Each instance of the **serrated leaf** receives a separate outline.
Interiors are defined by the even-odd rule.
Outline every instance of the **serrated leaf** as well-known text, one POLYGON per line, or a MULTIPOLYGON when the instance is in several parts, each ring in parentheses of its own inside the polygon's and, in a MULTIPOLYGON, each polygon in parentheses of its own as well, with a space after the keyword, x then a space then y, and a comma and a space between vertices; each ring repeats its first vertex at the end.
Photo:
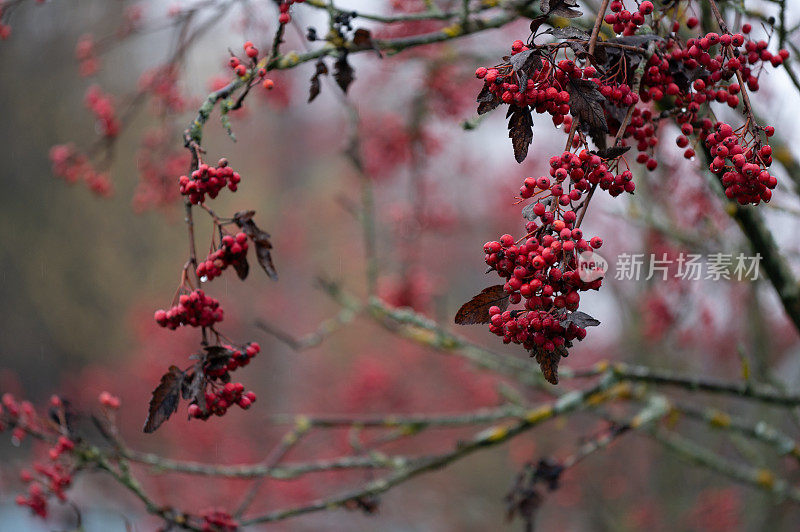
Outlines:
POLYGON ((554 35, 553 36, 558 39, 581 39, 588 40, 592 37, 588 32, 571 26, 565 26, 567 27, 555 28, 550 28, 543 33, 554 35))
POLYGON ((328 68, 321 57, 316 63, 315 72, 310 81, 309 95, 308 102, 309 103, 315 99, 320 94, 321 88, 321 82, 320 75, 328 75, 328 68))
POLYGON ((567 326, 572 323, 579 327, 584 328, 591 326, 598 326, 601 322, 595 318, 581 311, 573 311, 565 319, 560 322, 562 326, 567 326))
POLYGON ((545 380, 553 385, 557 385, 559 381, 558 376, 558 366, 562 357, 559 351, 555 350, 551 351, 546 350, 540 346, 536 346, 531 352, 531 354, 539 365, 545 380))
POLYGON ((269 277, 277 281, 278 275, 272 260, 271 253, 272 246, 270 240, 270 235, 258 227, 252 219, 256 211, 239 211, 232 216, 234 221, 252 241, 255 244, 257 260, 269 277))
POLYGON ((509 294, 506 293, 502 284, 489 287, 483 290, 460 308, 455 317, 455 323, 463 325, 474 324, 484 324, 490 322, 489 308, 493 306, 498 306, 502 310, 506 310, 509 304, 509 294))
POLYGON ((178 367, 173 365, 169 369, 162 377, 159 385, 152 393, 148 414, 143 430, 146 433, 152 433, 177 410, 178 405, 182 390, 185 374, 178 367))
POLYGON ((528 79, 537 71, 543 67, 542 57, 536 51, 531 49, 519 53, 514 55, 510 58, 510 63, 518 79, 518 84, 520 91, 525 92, 528 79))
POLYGON ((484 85, 477 98, 478 106, 477 112, 480 116, 494 109, 500 105, 501 99, 489 89, 488 85, 484 85))
POLYGON ((509 107, 507 115, 509 119, 508 127, 509 133, 508 135, 512 142, 515 158, 518 163, 522 163, 527 155, 529 147, 533 139, 533 122, 531 112, 528 106, 521 107, 513 105, 509 107))
POLYGON ((599 132, 608 133, 608 129, 603 106, 606 101, 593 81, 582 79, 571 79, 568 84, 568 91, 570 95, 570 112, 573 116, 578 117, 583 125, 589 128, 590 134, 599 132))
POLYGON ((523 218, 529 221, 534 221, 538 219, 533 210, 535 203, 532 203, 527 205, 523 208, 522 213, 523 218))
POLYGON ((344 53, 334 62, 334 71, 333 76, 340 88, 346 93, 350 85, 354 80, 354 71, 348 61, 346 52, 344 53))

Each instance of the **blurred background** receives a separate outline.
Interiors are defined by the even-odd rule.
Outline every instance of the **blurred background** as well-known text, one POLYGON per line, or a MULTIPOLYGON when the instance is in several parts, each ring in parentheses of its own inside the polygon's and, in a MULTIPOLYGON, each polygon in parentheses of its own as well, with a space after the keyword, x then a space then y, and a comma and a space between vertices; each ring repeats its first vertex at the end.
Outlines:
MULTIPOLYGON (((193 331, 166 332, 152 321, 153 310, 170 306, 187 255, 182 203, 165 192, 188 167, 179 136, 205 95, 229 77, 227 49, 238 51, 246 39, 267 50, 272 34, 272 12, 256 15, 241 1, 196 23, 216 18, 180 60, 179 101, 168 114, 151 101, 126 114, 143 73, 162 64, 176 46, 166 3, 87 0, 25 3, 13 12, 11 37, 0 44, 0 134, 2 149, 0 212, 0 389, 41 404, 58 392, 86 411, 95 406, 99 392, 109 390, 123 400, 118 420, 127 441, 137 449, 206 462, 251 463, 263 460, 283 432, 265 421, 278 414, 453 413, 504 403, 506 380, 391 334, 368 319, 359 318, 315 348, 298 353, 254 326, 257 318, 295 338, 311 332, 340 309, 315 283, 319 276, 335 280, 357 295, 365 294, 364 246, 356 213, 361 197, 361 178, 343 153, 350 124, 338 87, 326 80, 316 101, 306 104, 313 63, 273 75, 275 90, 258 89, 231 118, 237 142, 230 141, 214 115, 203 139, 210 160, 225 156, 243 177, 238 193, 222 193, 212 206, 220 216, 254 208, 259 226, 271 233, 279 282, 272 282, 254 264, 244 284, 228 271, 207 289, 225 307, 224 333, 240 342, 260 341, 263 353, 241 374, 242 381, 260 397, 255 407, 204 423, 175 416, 154 436, 140 433, 151 391, 168 365, 185 365, 198 344, 193 331), (112 149, 95 151, 99 167, 107 167, 114 192, 107 198, 53 176, 48 153, 53 145, 71 142, 88 152, 99 143, 95 121, 84 105, 84 94, 93 83, 112 94, 120 116, 129 118, 112 149), (83 77, 75 49, 85 34, 93 34, 101 52, 98 71, 83 77), (149 29, 114 38, 131 19, 149 29)), ((359 108, 362 155, 376 198, 380 295, 392 304, 411 307, 449 326, 458 307, 487 284, 482 244, 504 233, 521 234, 524 225, 513 199, 524 177, 546 173, 549 157, 562 151, 564 133, 538 116, 531 154, 521 166, 515 163, 501 112, 475 121, 476 66, 495 64, 515 39, 529 36, 526 21, 502 29, 381 59, 365 53, 351 59, 357 76, 348 97, 359 108)), ((609 281, 600 292, 584 295, 580 308, 603 321, 566 361, 574 368, 586 367, 601 360, 628 361, 717 377, 740 378, 744 360, 758 379, 797 388, 800 371, 798 340, 768 282, 609 281)), ((678 460, 645 436, 633 435, 566 473, 560 489, 548 496, 537 521, 540 530, 796 530, 798 509, 678 460)), ((505 522, 503 498, 523 464, 546 456, 563 457, 603 425, 581 413, 566 421, 556 420, 513 441, 407 483, 386 494, 376 516, 339 511, 301 517, 272 527, 287 530, 517 530, 521 524, 505 522)), ((598 197, 584 225, 585 233, 604 238, 603 254, 613 271, 620 253, 751 253, 695 161, 685 161, 673 143, 678 131, 665 127, 659 134, 662 165, 652 174, 635 167, 636 196, 621 198, 598 197)), ((82 476, 69 495, 82 510, 86 530, 151 530, 157 525, 130 496, 98 473, 82 476)), ((75 526, 71 508, 58 508, 48 522, 35 521, 12 501, 21 488, 16 473, 38 449, 28 441, 17 449, 5 437, 0 444, 0 530, 62 530, 75 526)), ((147 478, 146 485, 164 503, 195 509, 237 500, 250 483, 174 476, 147 478)), ((765 74, 754 104, 792 154, 796 154, 798 95, 781 68, 765 74)), ((371 478, 370 473, 352 472, 264 483, 252 511, 295 505, 371 478)), ((798 272, 798 198, 783 168, 776 169, 780 184, 766 210, 771 229, 798 272)), ((686 420, 673 422, 719 452, 768 466, 797 483, 798 464, 686 420)), ((331 431, 311 439, 291 460, 339 456, 349 449, 347 431, 331 431)), ((301 35, 309 25, 325 33, 325 13, 297 5, 285 48, 303 50, 301 35)), ((711 403, 797 431, 788 413, 711 397, 711 403)), ((472 432, 449 428, 387 449, 442 450, 472 432)), ((519 348, 504 346, 483 326, 456 331, 511 357, 525 357, 519 348)), ((340 1, 337 5, 375 12, 420 8, 413 2, 340 1)), ((379 35, 404 35, 433 29, 422 24, 365 25, 379 35)), ((209 250, 211 223, 197 213, 199 254, 209 250)), ((522 390, 526 401, 542 397, 536 390, 522 390)), ((774 3, 752 3, 769 14, 774 3)), ((791 5, 788 25, 800 15, 791 5)))

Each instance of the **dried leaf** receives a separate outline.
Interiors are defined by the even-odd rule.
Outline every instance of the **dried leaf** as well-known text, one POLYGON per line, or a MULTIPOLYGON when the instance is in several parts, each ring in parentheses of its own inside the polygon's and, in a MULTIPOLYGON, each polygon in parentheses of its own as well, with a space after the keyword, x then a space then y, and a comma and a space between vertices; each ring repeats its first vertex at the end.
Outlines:
POLYGON ((542 24, 546 22, 549 16, 546 14, 535 17, 530 24, 530 29, 531 33, 535 34, 538 29, 542 24))
POLYGON ((145 433, 152 433, 177 410, 178 405, 182 390, 185 374, 178 367, 173 365, 169 369, 162 377, 159 385, 152 393, 152 397, 150 402, 148 415, 143 429, 145 433))
POLYGON ((532 203, 527 205, 523 208, 522 213, 523 218, 529 221, 534 221, 538 219, 533 210, 535 203, 532 203))
POLYGON ((540 0, 540 8, 542 12, 548 15, 554 15, 569 18, 576 18, 582 16, 582 12, 576 9, 577 5, 577 0, 540 0))
POLYGON ((554 35, 553 36, 558 39, 581 39, 588 40, 592 37, 588 32, 571 26, 567 26, 560 28, 551 28, 543 33, 554 35))
POLYGON ((609 40, 608 42, 640 47, 645 48, 644 44, 647 44, 651 41, 664 41, 663 37, 656 34, 643 34, 639 35, 622 36, 609 40))
POLYGON ((348 61, 346 52, 344 53, 334 62, 334 71, 333 76, 340 88, 346 93, 349 86, 354 80, 354 71, 348 61))
POLYGON ((511 138, 514 151, 515 158, 518 163, 522 163, 527 155, 529 147, 533 139, 533 122, 531 112, 528 106, 521 107, 516 105, 510 105, 507 115, 509 119, 508 127, 509 131, 509 138, 511 138))
POLYGON ((368 29, 360 28, 355 30, 353 37, 353 44, 359 47, 373 47, 373 43, 371 33, 368 29))
POLYGON ((598 326, 601 322, 593 317, 581 311, 573 311, 565 319, 560 322, 562 326, 566 326, 570 323, 574 323, 577 327, 585 328, 591 326, 598 326))
POLYGON ((203 373, 213 374, 217 371, 226 367, 233 353, 230 349, 222 346, 205 346, 205 355, 203 358, 203 373))
POLYGON ((233 263, 234 268, 240 280, 244 280, 247 278, 249 271, 249 264, 245 256, 240 260, 233 263))
POLYGON ((537 51, 530 49, 514 55, 510 58, 510 63, 517 76, 520 90, 525 91, 527 86, 528 79, 537 71, 543 67, 543 62, 541 57, 537 51))
POLYGON ((487 85, 484 85, 477 98, 477 102, 479 103, 477 111, 479 115, 481 115, 493 110, 500 105, 501 99, 492 92, 487 85))
POLYGON ((522 471, 517 475, 514 485, 504 499, 506 503, 507 519, 511 520, 516 514, 524 521, 526 531, 532 531, 536 512, 542 505, 544 497, 538 488, 540 483, 546 484, 548 491, 553 491, 558 488, 559 479, 564 470, 564 466, 557 462, 546 458, 540 460, 536 466, 531 463, 526 464, 522 471))
POLYGON ((531 356, 535 357, 536 361, 539 365, 545 380, 554 385, 558 385, 558 367, 562 354, 556 350, 548 351, 541 347, 537 346, 531 351, 531 356))
POLYGON ((256 248, 256 254, 259 263, 270 278, 277 281, 278 276, 271 257, 271 251, 272 247, 269 234, 259 228, 252 219, 256 211, 239 211, 232 216, 234 221, 253 242, 256 248))
POLYGON ((316 63, 316 69, 314 74, 310 80, 309 96, 308 101, 309 103, 315 99, 320 94, 321 88, 321 82, 320 75, 328 75, 328 68, 321 57, 316 63))
POLYGON ((630 150, 630 146, 613 146, 611 147, 591 152, 605 160, 612 160, 616 159, 625 153, 630 150))
POLYGON ((455 323, 464 325, 473 324, 483 324, 490 323, 489 308, 493 306, 497 306, 504 310, 509 306, 509 294, 506 293, 502 284, 489 287, 483 290, 460 308, 455 317, 455 323))
POLYGON ((578 117, 583 125, 589 128, 590 134, 599 132, 608 133, 608 129, 603 106, 606 101, 593 81, 582 79, 571 79, 568 85, 570 111, 572 115, 578 117))

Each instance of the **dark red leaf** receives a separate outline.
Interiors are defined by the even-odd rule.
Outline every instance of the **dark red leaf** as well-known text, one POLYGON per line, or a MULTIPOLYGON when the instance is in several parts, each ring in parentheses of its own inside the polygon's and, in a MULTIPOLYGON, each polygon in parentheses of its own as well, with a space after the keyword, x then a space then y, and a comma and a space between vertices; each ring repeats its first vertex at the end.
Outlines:
POLYGON ((608 129, 603 106, 606 100, 600 92, 595 83, 589 80, 581 79, 571 79, 568 84, 568 91, 570 95, 569 105, 571 114, 579 118, 583 126, 587 127, 593 136, 598 133, 608 133, 608 129))
POLYGON ((233 263, 234 268, 238 276, 241 280, 245 280, 248 275, 249 271, 249 264, 245 256, 242 259, 233 263))
POLYGON ((233 220, 253 242, 256 248, 256 254, 259 263, 270 278, 277 281, 278 276, 271 257, 271 251, 272 247, 269 234, 259 228, 252 219, 256 211, 240 211, 234 214, 233 220))
POLYGON ((310 80, 310 85, 308 103, 312 101, 320 94, 321 84, 320 75, 328 75, 328 68, 321 57, 316 63, 315 73, 310 80))
POLYGON ((183 371, 176 366, 171 366, 168 371, 162 377, 159 385, 152 393, 152 397, 150 402, 148 415, 143 429, 145 433, 152 433, 177 410, 178 405, 182 390, 185 375, 183 371))
POLYGON ((518 163, 522 163, 527 156, 528 149, 533 139, 533 122, 531 112, 528 106, 521 107, 516 105, 509 106, 507 116, 509 119, 508 127, 509 131, 508 135, 512 142, 515 158, 518 163))
POLYGON ((346 52, 344 53, 334 62, 334 71, 333 76, 340 88, 346 93, 349 86, 354 80, 354 71, 348 61, 346 52))
POLYGON ((455 317, 455 323, 464 325, 473 324, 484 324, 490 322, 489 309, 493 306, 497 306, 504 310, 509 306, 509 296, 505 291, 502 284, 489 287, 483 290, 460 308, 455 317))

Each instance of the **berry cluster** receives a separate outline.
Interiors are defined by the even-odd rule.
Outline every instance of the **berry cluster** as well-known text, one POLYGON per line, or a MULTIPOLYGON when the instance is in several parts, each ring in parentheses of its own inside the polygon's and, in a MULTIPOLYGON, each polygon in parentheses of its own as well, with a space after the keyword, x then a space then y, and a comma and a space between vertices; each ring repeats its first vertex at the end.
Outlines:
MULTIPOLYGON (((555 182, 545 176, 537 178, 527 177, 520 189, 520 195, 523 199, 534 198, 540 201, 532 206, 535 216, 544 216, 548 211, 542 200, 551 197, 560 207, 565 207, 582 198, 584 193, 594 185, 606 190, 613 196, 617 196, 624 192, 634 193, 635 187, 630 170, 626 170, 616 174, 609 170, 609 165, 618 166, 618 161, 605 163, 600 156, 583 149, 578 155, 565 150, 561 156, 555 156, 550 159, 550 175, 555 182)), ((548 223, 554 220, 552 211, 548 223)))
POLYGON ((295 3, 303 3, 305 0, 279 0, 279 23, 284 25, 291 22, 291 16, 289 12, 291 6, 295 3))
POLYGON ((245 392, 244 385, 240 383, 236 383, 228 382, 220 389, 216 391, 207 391, 205 394, 205 409, 201 408, 198 404, 194 403, 190 404, 188 410, 189 416, 195 418, 206 419, 212 415, 223 416, 231 406, 235 404, 244 409, 248 409, 256 400, 256 396, 254 392, 250 391, 245 392))
MULTIPOLYGON (((766 170, 772 163, 772 148, 767 144, 759 145, 759 141, 756 137, 754 145, 740 145, 741 137, 737 135, 729 124, 718 122, 715 126, 714 132, 705 137, 705 144, 714 158, 711 162, 709 167, 714 172, 722 175, 722 183, 727 197, 736 200, 741 204, 757 204, 762 200, 767 202, 771 199, 772 191, 777 184, 777 179, 766 170)), ((767 135, 772 132, 771 128, 767 135)))
POLYGON ((181 295, 178 304, 167 310, 156 310, 154 317, 156 322, 161 326, 174 330, 183 325, 189 325, 195 327, 211 327, 216 323, 223 320, 223 311, 219 306, 219 302, 210 296, 206 296, 203 290, 198 289, 188 294, 181 295))
MULTIPOLYGON (((243 46, 244 52, 248 59, 243 61, 237 57, 232 55, 229 61, 229 65, 240 78, 247 76, 250 71, 258 66, 258 59, 259 51, 251 41, 246 41, 243 46), (251 63, 249 68, 245 62, 251 63)), ((267 71, 265 67, 258 67, 258 70, 255 72, 259 79, 263 79, 262 86, 266 89, 271 91, 274 87, 274 80, 265 78, 267 71)))
POLYGON ((54 496, 61 501, 66 501, 65 491, 71 486, 74 469, 72 465, 67 462, 58 461, 60 457, 74 448, 74 443, 64 436, 60 436, 54 446, 49 449, 50 464, 33 463, 33 472, 23 470, 20 474, 20 479, 28 485, 28 495, 18 495, 15 500, 16 504, 29 507, 33 513, 43 518, 47 517, 47 496, 54 496))
POLYGON ((612 26, 613 31, 617 34, 628 36, 634 35, 639 28, 645 23, 645 16, 651 14, 655 8, 651 1, 646 0, 639 5, 639 10, 633 13, 624 9, 623 1, 615 0, 609 3, 610 13, 605 16, 604 21, 608 24, 612 26))
POLYGON ((198 277, 207 281, 212 280, 217 277, 230 265, 234 265, 242 263, 246 258, 246 254, 248 249, 247 236, 244 232, 240 232, 235 235, 225 235, 221 240, 221 246, 215 251, 208 255, 206 259, 198 265, 196 272, 198 277))
POLYGON ((12 434, 12 438, 18 445, 25 437, 28 430, 36 430, 38 425, 35 409, 31 403, 27 401, 17 402, 15 398, 9 393, 5 393, 0 400, 0 431, 5 430, 9 427, 13 427, 12 434))
MULTIPOLYGON (((708 118, 701 116, 705 105, 714 102, 734 108, 740 106, 742 90, 758 91, 759 85, 758 78, 766 62, 778 67, 789 54, 785 49, 774 55, 767 50, 768 42, 747 40, 744 34, 719 34, 711 32, 699 38, 689 40, 684 44, 676 39, 667 40, 662 50, 648 59, 640 93, 642 102, 656 101, 661 103, 666 97, 674 100, 673 108, 681 110, 676 115, 676 120, 681 127, 681 134, 676 140, 677 145, 684 149, 684 157, 691 160, 697 153, 690 145, 690 135, 706 142, 707 147, 717 146, 718 141, 706 141, 718 125, 708 118), (679 76, 688 71, 694 76, 689 83, 679 76), (747 86, 743 88, 738 81, 739 76, 747 86)), ((734 131, 736 139, 727 136, 726 150, 733 150, 733 143, 741 144, 748 163, 760 165, 756 177, 769 166, 760 152, 761 148, 760 133, 772 128, 763 128, 750 124, 749 128, 734 131), (750 136, 749 142, 743 139, 750 136)), ((637 147, 642 152, 656 145, 655 135, 658 118, 647 110, 637 110, 626 133, 633 135, 639 142, 637 147)), ((742 203, 757 203, 768 200, 770 193, 763 193, 771 179, 764 174, 762 187, 752 185, 752 179, 733 179, 733 174, 729 177, 728 196, 742 203), (741 185, 735 188, 729 185, 734 183, 741 185)), ((646 154, 640 154, 636 161, 650 163, 646 154)), ((718 160, 711 168, 715 171, 724 169, 718 160)), ((749 33, 749 28, 745 25, 742 33, 749 33)), ((754 173, 750 166, 748 174, 754 173)))
MULTIPOLYGON (((530 105, 538 113, 549 113, 555 125, 562 124, 566 115, 570 113, 570 95, 565 89, 568 78, 582 78, 582 71, 572 60, 563 60, 558 63, 557 68, 552 68, 549 63, 544 63, 541 69, 521 87, 518 84, 518 79, 511 64, 500 65, 492 68, 479 67, 476 71, 476 77, 484 80, 485 87, 504 103, 520 106, 530 105)), ((512 43, 512 56, 530 49, 520 39, 512 43)))
POLYGON ((72 184, 82 179, 93 193, 102 197, 109 197, 113 191, 113 186, 107 172, 98 172, 91 164, 85 155, 76 151, 72 145, 57 145, 52 147, 49 153, 53 172, 58 177, 64 179, 67 183, 72 184))
MULTIPOLYGON (((75 448, 75 442, 60 434, 48 451, 48 463, 35 462, 32 471, 23 470, 20 475, 21 480, 28 485, 27 495, 16 496, 16 504, 29 507, 33 513, 43 518, 47 518, 48 504, 48 497, 54 496, 62 501, 66 500, 65 490, 71 486, 74 467, 65 457, 75 448)), ((28 433, 41 435, 41 428, 35 409, 29 401, 18 402, 11 394, 5 393, 0 401, 0 430, 5 430, 8 426, 13 427, 12 437, 18 444, 28 433)), ((59 397, 53 396, 50 402, 52 409, 63 409, 63 403, 59 397)))
POLYGON ((85 105, 95 116, 100 133, 107 138, 112 138, 117 136, 121 127, 116 117, 113 101, 109 95, 105 94, 97 85, 93 85, 88 88, 84 101, 85 105))
POLYGON ((568 311, 576 311, 580 301, 579 291, 599 288, 602 282, 601 278, 586 281, 580 276, 578 255, 602 246, 602 240, 596 237, 586 242, 580 229, 574 227, 577 218, 574 211, 565 211, 560 219, 554 220, 554 211, 547 211, 537 215, 542 225, 534 221, 527 223, 528 235, 519 247, 511 235, 503 235, 499 240, 486 243, 484 247, 486 264, 505 279, 504 289, 512 304, 520 303, 524 297, 524 310, 501 311, 499 307, 490 308, 491 323, 490 331, 503 338, 505 343, 519 343, 529 350, 539 347, 549 352, 559 347, 570 347, 572 339, 582 340, 586 333, 584 329, 568 321, 568 311))
POLYGON ((199 204, 204 202, 206 194, 213 200, 226 185, 233 193, 235 192, 242 177, 230 167, 226 158, 220 159, 216 167, 210 166, 204 163, 199 165, 198 169, 192 172, 191 176, 182 175, 179 179, 180 189, 181 194, 188 196, 191 204, 199 204))

